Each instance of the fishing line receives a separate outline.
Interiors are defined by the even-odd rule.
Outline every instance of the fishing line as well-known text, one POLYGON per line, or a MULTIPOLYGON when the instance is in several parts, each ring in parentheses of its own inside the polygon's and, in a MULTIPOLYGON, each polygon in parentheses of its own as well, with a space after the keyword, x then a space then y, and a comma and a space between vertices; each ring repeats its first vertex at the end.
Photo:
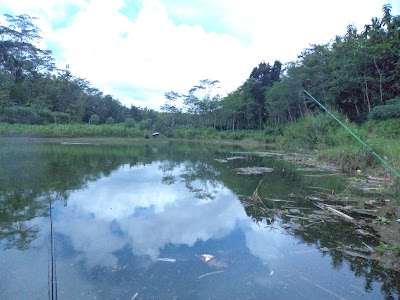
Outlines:
POLYGON ((50 299, 53 300, 57 300, 57 281, 56 264, 55 245, 54 232, 53 223, 52 210, 52 206, 51 197, 49 197, 50 201, 50 227, 51 231, 50 233, 51 239, 50 252, 51 264, 51 268, 49 267, 51 270, 51 289, 49 288, 51 292, 51 296, 50 299))
POLYGON ((385 166, 394 174, 400 179, 400 174, 395 170, 382 158, 370 147, 364 142, 356 135, 342 122, 335 116, 326 108, 309 93, 305 90, 303 91, 315 102, 322 108, 343 127, 359 142, 372 154, 385 166))

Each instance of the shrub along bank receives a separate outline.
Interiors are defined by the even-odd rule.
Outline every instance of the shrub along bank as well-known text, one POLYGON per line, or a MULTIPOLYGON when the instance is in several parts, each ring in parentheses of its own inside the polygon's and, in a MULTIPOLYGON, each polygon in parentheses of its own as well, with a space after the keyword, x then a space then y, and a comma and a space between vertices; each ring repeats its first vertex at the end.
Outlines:
MULTIPOLYGON (((269 127, 261 131, 218 131, 212 128, 206 130, 190 129, 175 130, 172 137, 177 139, 200 140, 218 142, 238 142, 244 144, 255 143, 268 144, 280 147, 290 151, 311 151, 315 152, 319 160, 336 164, 344 171, 354 171, 359 169, 365 171, 373 169, 376 171, 383 170, 382 164, 339 124, 327 114, 315 114, 301 119, 295 123, 273 128, 269 127)), ((370 120, 360 126, 350 122, 336 112, 334 114, 340 118, 355 134, 397 170, 400 170, 400 119, 376 120, 370 120)))
POLYGON ((0 123, 0 136, 17 136, 40 137, 144 137, 148 132, 132 127, 125 126, 125 124, 117 124, 113 125, 105 124, 100 125, 86 124, 60 124, 38 125, 12 124, 4 123, 0 123))
MULTIPOLYGON (((345 171, 376 169, 383 169, 381 163, 342 127, 327 114, 315 114, 301 119, 296 123, 275 127, 268 127, 261 131, 257 130, 235 131, 218 131, 213 128, 209 128, 205 130, 197 129, 176 129, 169 137, 174 139, 195 140, 213 142, 267 145, 278 146, 290 151, 312 151, 316 153, 318 159, 338 165, 345 171)), ((0 123, 0 136, 65 137, 124 137, 143 138, 149 131, 141 128, 138 124, 104 124, 100 125, 88 124, 62 124, 32 125, 0 123)), ((398 171, 400 167, 400 119, 376 120, 370 120, 362 125, 351 123, 343 117, 339 117, 350 129, 393 167, 398 171)), ((165 135, 161 131, 161 136, 165 135)))

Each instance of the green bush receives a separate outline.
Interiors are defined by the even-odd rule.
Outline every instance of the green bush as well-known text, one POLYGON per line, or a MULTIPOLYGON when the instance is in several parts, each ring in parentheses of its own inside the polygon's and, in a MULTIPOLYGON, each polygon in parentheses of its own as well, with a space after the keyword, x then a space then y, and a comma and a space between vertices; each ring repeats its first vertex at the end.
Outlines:
MULTIPOLYGON (((285 145, 295 148, 312 149, 317 148, 319 144, 324 144, 329 146, 333 146, 344 141, 339 139, 348 138, 340 128, 340 124, 329 115, 321 113, 322 114, 311 115, 301 119, 297 123, 286 125, 281 140, 285 145)), ((339 113, 335 112, 334 115, 340 118, 345 122, 344 118, 339 113)))
POLYGON ((55 122, 54 114, 49 110, 39 110, 38 112, 42 120, 42 123, 40 124, 47 125, 52 123, 56 123, 55 122))
POLYGON ((56 124, 69 124, 70 122, 70 115, 66 113, 60 112, 53 112, 53 114, 55 121, 56 124))
POLYGON ((396 118, 398 119, 378 120, 370 120, 366 122, 363 126, 368 132, 376 137, 396 138, 400 136, 400 118, 396 118))
POLYGON ((140 131, 141 130, 150 130, 152 126, 152 122, 151 119, 144 119, 146 120, 142 120, 138 123, 140 131))
POLYGON ((391 104, 375 106, 369 114, 368 117, 371 120, 385 120, 393 118, 400 118, 400 103, 393 103, 395 104, 391 104))
POLYGON ((400 103, 400 97, 396 97, 396 98, 391 99, 387 101, 386 100, 386 105, 392 105, 400 103))
POLYGON ((52 137, 142 137, 143 134, 135 128, 128 128, 124 126, 109 125, 105 124, 97 126, 93 126, 89 124, 60 124, 38 125, 16 124, 0 123, 0 135, 11 136, 19 136, 52 137))
POLYGON ((215 137, 217 133, 217 131, 214 127, 211 127, 207 128, 204 132, 204 137, 215 137))
POLYGON ((133 118, 126 118, 124 123, 125 127, 130 128, 136 127, 135 126, 135 122, 133 118))
POLYGON ((5 107, 1 115, 1 120, 8 123, 12 124, 16 123, 23 124, 42 124, 43 120, 39 113, 36 109, 28 107, 20 107, 16 106, 12 107, 5 107))
POLYGON ((110 117, 109 116, 106 120, 106 124, 109 125, 115 124, 114 123, 114 118, 110 117))
POLYGON ((93 114, 93 116, 92 114, 89 120, 89 123, 94 125, 98 125, 100 121, 100 119, 98 115, 97 114, 93 114))

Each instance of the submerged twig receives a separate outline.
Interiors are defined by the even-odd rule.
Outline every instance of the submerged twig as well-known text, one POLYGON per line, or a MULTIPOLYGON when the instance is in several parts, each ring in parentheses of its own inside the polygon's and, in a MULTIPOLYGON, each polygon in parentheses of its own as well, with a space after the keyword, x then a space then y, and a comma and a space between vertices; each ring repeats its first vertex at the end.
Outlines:
POLYGON ((300 278, 309 283, 314 285, 320 289, 335 297, 339 299, 346 300, 346 298, 340 297, 342 296, 336 294, 332 291, 318 284, 303 276, 299 276, 300 278))
POLYGON ((202 275, 201 275, 197 278, 200 279, 207 276, 216 274, 224 272, 225 271, 216 271, 214 272, 206 273, 202 275))
POLYGON ((260 180, 260 181, 256 188, 254 192, 253 191, 252 199, 257 202, 258 201, 262 204, 267 211, 269 211, 271 210, 267 207, 266 206, 261 199, 258 194, 258 189, 261 184, 263 181, 264 180, 260 180))

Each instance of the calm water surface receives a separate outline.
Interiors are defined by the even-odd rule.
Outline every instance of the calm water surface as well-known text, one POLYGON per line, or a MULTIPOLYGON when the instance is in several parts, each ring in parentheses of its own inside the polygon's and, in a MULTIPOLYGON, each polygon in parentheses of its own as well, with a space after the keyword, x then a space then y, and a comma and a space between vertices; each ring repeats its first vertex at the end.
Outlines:
POLYGON ((323 223, 310 231, 285 230, 280 226, 288 221, 271 208, 288 210, 280 206, 313 207, 304 199, 310 185, 337 190, 346 189, 346 180, 336 176, 321 178, 306 176, 295 166, 272 157, 233 153, 242 151, 231 146, 216 146, 152 141, 147 144, 112 145, 76 144, 68 142, 19 139, 2 139, 0 143, 0 299, 45 299, 49 297, 49 278, 50 229, 49 204, 53 202, 53 217, 56 249, 57 291, 59 299, 367 299, 398 298, 396 281, 384 270, 370 262, 343 256, 340 252, 332 250, 323 252, 321 248, 334 248, 340 243, 355 242, 345 224, 327 225, 323 223), (272 172, 260 175, 239 175, 234 168, 254 166, 274 168, 272 172), (275 202, 264 200, 265 206, 252 204, 251 196, 261 180, 258 193, 262 199, 289 199, 296 202, 275 202), (203 253, 213 255, 214 259, 206 263, 202 258, 203 253), (239 155, 244 157, 225 162, 217 161, 239 155))

